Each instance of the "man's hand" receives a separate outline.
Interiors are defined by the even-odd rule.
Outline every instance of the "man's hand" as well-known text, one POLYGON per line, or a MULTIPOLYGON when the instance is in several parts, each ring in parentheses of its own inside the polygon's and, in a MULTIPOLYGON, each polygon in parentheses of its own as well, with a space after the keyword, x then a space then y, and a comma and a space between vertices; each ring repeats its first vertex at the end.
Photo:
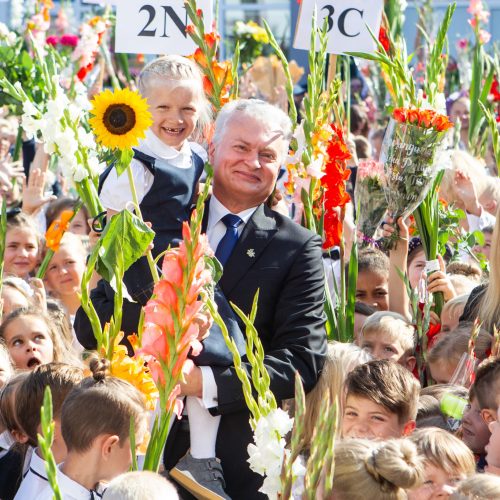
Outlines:
POLYGON ((201 369, 195 365, 191 360, 187 360, 184 365, 183 369, 183 373, 185 382, 180 384, 181 386, 181 395, 186 396, 202 397, 202 390, 203 386, 201 369))

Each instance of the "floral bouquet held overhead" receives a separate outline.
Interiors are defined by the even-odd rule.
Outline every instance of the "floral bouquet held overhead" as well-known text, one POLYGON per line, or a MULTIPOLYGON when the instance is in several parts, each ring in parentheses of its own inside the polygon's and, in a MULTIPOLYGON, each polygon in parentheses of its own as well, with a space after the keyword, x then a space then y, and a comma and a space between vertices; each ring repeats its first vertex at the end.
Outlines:
MULTIPOLYGON (((401 217, 405 218, 413 212, 424 199, 433 184, 438 168, 436 160, 447 130, 453 126, 447 117, 429 109, 411 108, 398 108, 394 110, 384 138, 381 153, 381 160, 384 164, 385 176, 385 191, 389 215, 395 220, 401 217)), ((399 235, 395 232, 386 245, 388 249, 393 248, 399 235)))
POLYGON ((387 210, 387 204, 384 187, 384 167, 382 163, 371 160, 361 160, 358 165, 355 188, 355 200, 357 200, 357 228, 360 234, 360 244, 363 245, 369 244, 374 242, 373 238, 387 210))

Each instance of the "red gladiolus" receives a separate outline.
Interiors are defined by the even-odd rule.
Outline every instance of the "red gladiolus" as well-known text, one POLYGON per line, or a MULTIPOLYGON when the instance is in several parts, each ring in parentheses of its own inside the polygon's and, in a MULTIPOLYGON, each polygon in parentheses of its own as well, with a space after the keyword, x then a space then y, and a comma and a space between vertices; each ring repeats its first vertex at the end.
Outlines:
POLYGON ((378 39, 381 44, 386 52, 388 53, 390 50, 390 43, 387 31, 382 25, 380 28, 379 35, 378 39))
POLYGON ((211 32, 204 35, 205 42, 206 42, 209 48, 212 48, 216 43, 220 41, 220 35, 216 32, 211 32))
POLYGON ((341 210, 350 200, 350 196, 346 191, 346 186, 345 182, 349 179, 351 171, 347 169, 346 162, 351 156, 348 148, 344 141, 342 130, 333 124, 331 126, 333 133, 327 147, 328 158, 325 167, 325 172, 321 180, 321 184, 324 189, 324 226, 325 240, 322 248, 327 249, 340 244, 342 233, 342 226, 343 222, 340 216, 341 210))
POLYGON ((201 18, 203 15, 203 13, 202 9, 197 9, 196 14, 196 15, 201 18))
POLYGON ((188 25, 187 25, 185 29, 187 34, 194 34, 196 30, 194 25, 190 24, 188 25))

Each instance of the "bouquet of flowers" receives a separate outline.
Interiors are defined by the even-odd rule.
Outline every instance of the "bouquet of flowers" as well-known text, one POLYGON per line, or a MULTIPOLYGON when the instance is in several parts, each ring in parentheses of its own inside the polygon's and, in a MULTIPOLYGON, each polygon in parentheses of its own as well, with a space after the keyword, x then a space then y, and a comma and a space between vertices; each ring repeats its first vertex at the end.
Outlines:
MULTIPOLYGON (((384 139, 381 152, 381 160, 384 164, 386 178, 385 189, 389 215, 396 220, 400 217, 405 217, 412 213, 425 198, 434 181, 438 168, 436 161, 437 153, 441 146, 447 130, 453 126, 447 117, 431 109, 411 108, 396 108, 393 112, 393 117, 388 126, 384 139)), ((398 234, 394 233, 388 242, 387 247, 391 249, 398 234)))
POLYGON ((355 201, 357 205, 357 227, 361 234, 361 243, 370 243, 387 209, 387 203, 384 188, 384 168, 382 163, 371 160, 361 160, 358 165, 355 188, 355 201))
POLYGON ((266 30, 253 21, 249 21, 246 23, 242 21, 237 21, 233 28, 234 41, 239 42, 240 52, 240 60, 242 64, 251 64, 258 56, 262 54, 263 45, 268 43, 269 39, 266 30))

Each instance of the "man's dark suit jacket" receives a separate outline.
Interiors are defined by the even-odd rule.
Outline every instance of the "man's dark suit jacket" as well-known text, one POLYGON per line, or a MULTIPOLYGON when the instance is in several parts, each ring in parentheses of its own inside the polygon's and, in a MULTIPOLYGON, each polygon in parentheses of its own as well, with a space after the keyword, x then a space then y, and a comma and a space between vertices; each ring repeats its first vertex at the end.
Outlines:
MULTIPOLYGON (((320 237, 261 204, 247 223, 226 265, 219 284, 226 298, 248 314, 251 308, 255 293, 259 290, 258 310, 255 323, 266 354, 265 363, 271 379, 271 388, 278 401, 294 397, 295 371, 299 371, 306 391, 311 390, 317 382, 326 354, 326 337, 324 325, 324 276, 320 237)), ((218 434, 216 452, 222 463, 228 494, 234 499, 246 499, 265 498, 258 492, 263 478, 249 470, 247 446, 252 440, 248 411, 243 396, 242 387, 233 367, 212 367, 218 391, 218 405, 210 412, 222 416, 218 434)), ((167 469, 171 469, 189 448, 189 436, 177 420, 170 434, 165 451, 164 461, 167 469)), ((111 315, 113 307, 112 290, 101 281, 99 286, 91 294, 91 298, 100 316, 111 315)), ((75 326, 78 338, 87 349, 96 346, 86 315, 79 309, 75 326)), ((127 324, 135 331, 140 305, 131 304, 132 308, 124 308, 124 330, 128 331, 127 324)))
MULTIPOLYGON (((326 341, 324 312, 324 276, 320 237, 261 204, 246 225, 234 250, 224 268, 224 272, 219 284, 227 299, 235 304, 246 313, 250 312, 255 292, 259 290, 258 310, 255 322, 265 353, 265 364, 271 378, 271 388, 278 401, 293 397, 295 372, 300 373, 306 391, 311 390, 316 383, 326 357, 326 341)), ((248 411, 243 397, 242 386, 233 368, 212 367, 218 391, 218 405, 210 412, 222 416, 218 434, 216 453, 221 460, 229 496, 234 499, 246 499, 265 498, 258 491, 262 483, 262 477, 250 471, 247 461, 248 457, 247 446, 252 440, 248 411)), ((169 470, 187 450, 189 438, 178 424, 178 432, 173 429, 165 450, 165 466, 169 470)))

